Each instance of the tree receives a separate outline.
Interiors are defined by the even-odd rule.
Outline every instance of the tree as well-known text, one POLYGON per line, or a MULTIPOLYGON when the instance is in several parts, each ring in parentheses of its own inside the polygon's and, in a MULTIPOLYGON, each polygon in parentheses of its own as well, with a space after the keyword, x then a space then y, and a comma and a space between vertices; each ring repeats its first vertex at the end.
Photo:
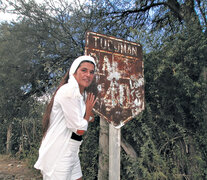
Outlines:
POLYGON ((196 24, 200 25, 202 30, 206 30, 207 24, 207 16, 206 18, 207 9, 205 1, 189 0, 180 1, 178 0, 168 0, 162 1, 158 0, 148 1, 144 0, 144 1, 135 0, 131 1, 116 1, 105 0, 103 4, 108 7, 106 12, 105 10, 105 14, 111 17, 111 19, 119 23, 125 23, 127 26, 138 29, 138 28, 142 29, 151 30, 156 30, 160 31, 163 27, 168 32, 175 32, 175 30, 179 30, 179 26, 183 24, 187 25, 196 24))
MULTIPOLYGON (((0 62, 1 70, 0 74, 1 78, 1 92, 0 96, 1 100, 0 107, 1 105, 1 121, 2 137, 4 137, 2 140, 2 145, 6 140, 5 135, 6 131, 2 129, 8 129, 7 134, 7 152, 9 153, 12 151, 18 151, 18 144, 19 138, 18 138, 20 131, 16 131, 15 129, 19 127, 21 130, 21 125, 18 121, 23 118, 28 117, 30 108, 34 107, 35 99, 31 96, 36 93, 40 92, 37 79, 42 73, 40 69, 42 65, 35 64, 35 60, 34 55, 30 52, 34 51, 34 44, 28 46, 29 42, 27 37, 25 36, 24 32, 26 32, 26 24, 18 25, 11 25, 6 23, 1 25, 0 32, 0 36, 1 40, 0 44, 1 48, 0 52, 1 58, 1 64, 0 62), (11 135, 15 130, 16 132, 16 137, 11 135), (12 127, 15 123, 15 128, 12 127), (35 90, 34 85, 36 88, 35 90)), ((1 149, 2 152, 5 148, 5 145, 1 149)))
MULTIPOLYGON (((22 27, 26 35, 26 42, 25 46, 29 44, 32 48, 26 48, 32 57, 26 58, 34 65, 31 67, 40 67, 36 74, 29 81, 25 81, 21 87, 25 86, 24 90, 29 90, 25 95, 40 94, 51 88, 69 66, 71 60, 84 52, 84 37, 87 30, 108 34, 142 43, 144 48, 145 70, 145 78, 146 110, 136 118, 122 128, 122 135, 126 141, 134 150, 135 157, 131 158, 126 151, 122 151, 122 179, 180 179, 184 178, 195 179, 206 179, 206 173, 206 117, 206 93, 206 80, 201 74, 203 67, 206 67, 206 6, 205 1, 195 1, 191 0, 179 1, 174 0, 158 1, 111 1, 107 0, 93 1, 78 6, 73 6, 64 1, 60 2, 61 6, 57 7, 48 0, 45 5, 37 5, 33 0, 28 3, 22 0, 18 0, 13 6, 15 11, 22 15, 21 23, 14 24, 16 28, 22 27)), ((88 179, 95 179, 97 172, 97 147, 90 153, 90 146, 98 147, 98 134, 99 130, 98 124, 95 124, 92 129, 83 145, 81 156, 84 160, 83 169, 88 179), (94 168, 87 168, 92 164, 94 168)))
POLYGON ((151 179, 169 178, 176 179, 184 177, 195 178, 205 178, 205 173, 199 170, 193 171, 189 164, 205 169, 205 166, 202 161, 190 161, 195 158, 201 159, 206 153, 204 149, 201 152, 198 147, 202 147, 205 143, 195 143, 199 139, 205 139, 206 135, 202 136, 198 130, 202 129, 205 131, 204 125, 206 121, 206 110, 202 108, 206 101, 206 80, 201 75, 206 64, 206 5, 204 1, 190 1, 185 1, 104 1, 106 10, 102 12, 114 23, 123 23, 132 29, 131 33, 135 37, 143 37, 143 31, 146 31, 143 39, 137 38, 142 42, 144 46, 151 45, 146 50, 148 52, 145 57, 146 99, 146 109, 142 116, 138 118, 139 122, 135 123, 131 126, 127 127, 123 134, 126 135, 127 141, 133 144, 139 155, 137 161, 129 160, 130 164, 130 169, 127 168, 127 160, 128 156, 124 159, 126 164, 123 168, 128 175, 127 177, 151 179), (187 153, 192 159, 185 158, 187 153), (184 160, 180 162, 175 161, 180 158, 184 160), (183 155, 181 152, 185 149, 186 151, 183 155), (172 158, 172 163, 167 160, 172 158), (160 32, 160 36, 155 34, 160 32), (136 132, 137 128, 141 132, 136 132), (163 151, 163 147, 167 148, 163 151), (170 164, 174 164, 173 168, 170 164), (138 177, 135 172, 138 172, 138 177), (203 128, 199 125, 202 124, 203 128))

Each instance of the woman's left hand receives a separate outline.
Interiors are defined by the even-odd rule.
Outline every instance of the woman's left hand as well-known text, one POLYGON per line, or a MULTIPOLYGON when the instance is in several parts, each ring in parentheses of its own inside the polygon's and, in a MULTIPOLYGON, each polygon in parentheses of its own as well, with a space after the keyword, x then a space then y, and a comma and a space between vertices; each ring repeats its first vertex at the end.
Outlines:
POLYGON ((90 117, 92 117, 93 118, 92 123, 94 120, 94 116, 92 112, 94 106, 97 100, 95 97, 96 96, 92 93, 88 93, 88 94, 86 102, 86 113, 84 118, 88 121, 90 120, 91 123, 90 117))

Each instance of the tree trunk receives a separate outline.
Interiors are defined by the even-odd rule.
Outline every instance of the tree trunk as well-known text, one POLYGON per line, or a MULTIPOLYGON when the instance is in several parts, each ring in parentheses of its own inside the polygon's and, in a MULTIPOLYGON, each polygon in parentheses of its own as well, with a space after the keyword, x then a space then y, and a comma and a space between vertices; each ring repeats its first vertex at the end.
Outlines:
POLYGON ((121 147, 123 148, 127 155, 128 155, 132 158, 134 159, 137 158, 137 154, 132 146, 122 137, 121 140, 122 138, 121 143, 121 147))
POLYGON ((109 165, 109 125, 104 119, 100 118, 100 126, 99 143, 99 163, 98 176, 98 180, 104 180, 108 179, 109 165))
POLYGON ((22 135, 20 136, 23 136, 19 139, 21 139, 18 152, 17 151, 17 155, 19 155, 19 157, 24 150, 24 136, 23 138, 24 130, 24 125, 22 121, 22 130, 21 128, 22 135))
POLYGON ((12 129, 12 124, 10 124, 7 130, 7 136, 6 149, 6 154, 11 154, 11 143, 12 129))
MULTIPOLYGON (((207 94, 206 94, 203 101, 203 112, 204 122, 207 122, 207 94)), ((207 82, 207 67, 204 67, 201 75, 202 75, 205 82, 206 84, 207 82)))

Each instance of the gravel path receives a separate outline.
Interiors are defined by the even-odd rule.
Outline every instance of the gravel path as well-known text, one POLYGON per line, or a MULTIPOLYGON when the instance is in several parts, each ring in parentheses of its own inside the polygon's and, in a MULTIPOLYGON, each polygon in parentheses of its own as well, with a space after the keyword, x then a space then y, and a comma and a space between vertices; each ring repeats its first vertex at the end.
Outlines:
POLYGON ((32 169, 28 168, 26 162, 15 159, 10 157, 6 155, 0 155, 0 180, 42 180, 41 174, 37 171, 34 169, 32 169))

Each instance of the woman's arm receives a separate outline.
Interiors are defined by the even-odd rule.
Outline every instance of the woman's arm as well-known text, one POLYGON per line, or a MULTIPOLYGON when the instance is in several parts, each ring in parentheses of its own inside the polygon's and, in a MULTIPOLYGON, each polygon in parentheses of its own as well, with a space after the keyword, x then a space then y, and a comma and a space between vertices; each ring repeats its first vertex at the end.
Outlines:
MULTIPOLYGON (((89 122, 93 122, 94 120, 94 115, 92 111, 95 104, 97 100, 95 97, 96 96, 92 94, 94 93, 89 93, 87 97, 86 104, 86 112, 84 118, 85 119, 89 122)), ((82 135, 86 132, 83 130, 77 130, 76 134, 77 133, 78 135, 82 135)))

